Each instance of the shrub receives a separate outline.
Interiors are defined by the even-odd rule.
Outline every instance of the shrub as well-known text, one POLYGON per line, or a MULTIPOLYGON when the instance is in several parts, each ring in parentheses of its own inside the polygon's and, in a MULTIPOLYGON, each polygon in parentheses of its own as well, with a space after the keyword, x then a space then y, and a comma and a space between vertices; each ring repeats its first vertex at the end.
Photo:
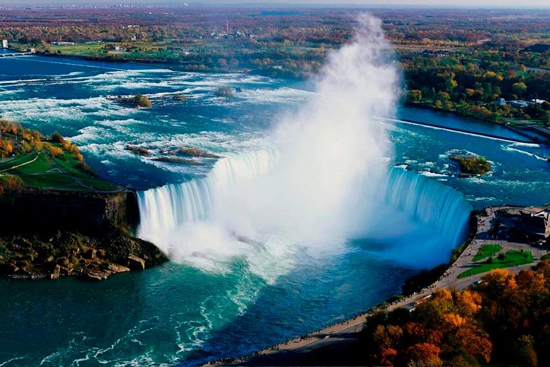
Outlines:
POLYGON ((62 149, 51 145, 52 144, 45 144, 44 147, 47 151, 50 156, 54 158, 62 158, 59 156, 63 156, 64 158, 64 154, 62 149))
POLYGON ((13 146, 11 141, 7 139, 0 139, 0 157, 4 158, 11 154, 13 151, 13 146))
POLYGON ((58 132, 56 130, 52 136, 52 141, 58 143, 63 144, 64 140, 65 140, 61 134, 58 132))
POLYGON ((0 175, 0 196, 1 196, 6 192, 20 192, 23 188, 23 183, 22 179, 18 176, 7 174, 5 175, 0 175))

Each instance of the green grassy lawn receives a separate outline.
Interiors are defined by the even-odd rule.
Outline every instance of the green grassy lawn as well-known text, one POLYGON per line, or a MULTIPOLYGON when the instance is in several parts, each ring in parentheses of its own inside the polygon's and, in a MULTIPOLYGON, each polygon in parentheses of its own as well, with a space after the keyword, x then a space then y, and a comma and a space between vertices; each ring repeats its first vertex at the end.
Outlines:
MULTIPOLYGON (((27 162, 32 162, 23 166, 3 172, 7 174, 17 175, 22 179, 25 186, 40 189, 54 189, 84 191, 113 191, 118 189, 117 185, 111 183, 95 177, 87 171, 81 168, 81 163, 65 150, 63 159, 49 157, 48 153, 45 150, 39 153, 26 153, 16 157, 4 163, 0 162, 0 170, 8 169, 27 162)), ((52 146, 61 147, 61 145, 53 142, 52 146)))
POLYGON ((509 250, 511 251, 506 252, 503 259, 496 258, 496 257, 492 259, 492 262, 486 262, 467 270, 464 272, 458 275, 458 278, 465 278, 470 276, 487 272, 494 269, 501 268, 506 268, 513 267, 521 265, 533 263, 534 262, 532 254, 530 251, 524 251, 522 252, 514 250, 509 250))
POLYGON ((502 246, 495 244, 486 244, 488 245, 483 245, 474 257, 472 261, 478 261, 484 259, 493 255, 501 251, 502 250, 502 246))
POLYGON ((122 57, 125 59, 133 59, 150 58, 155 59, 159 58, 163 59, 168 58, 168 59, 173 58, 177 59, 180 55, 169 51, 152 50, 156 48, 162 48, 168 46, 166 43, 160 42, 132 42, 131 46, 143 49, 139 51, 134 51, 119 53, 108 53, 106 49, 107 45, 117 46, 124 45, 120 43, 82 44, 59 46, 51 45, 51 52, 57 54, 75 56, 83 56, 104 57, 108 56, 113 57, 122 57))
POLYGON ((36 152, 31 152, 33 153, 27 153, 21 154, 13 158, 8 158, 1 161, 0 162, 0 171, 2 171, 7 170, 20 164, 26 163, 26 162, 30 161, 35 158, 37 154, 36 152))
POLYGON ((78 45, 60 46, 51 46, 51 52, 56 53, 61 52, 61 54, 78 56, 82 55, 87 56, 94 56, 105 53, 105 44, 76 44, 78 45))
MULTIPOLYGON (((35 161, 33 162, 9 171, 7 173, 23 176, 21 175, 28 175, 43 172, 47 170, 51 167, 50 163, 48 159, 44 153, 41 153, 35 161)), ((33 158, 27 161, 32 161, 33 158)))

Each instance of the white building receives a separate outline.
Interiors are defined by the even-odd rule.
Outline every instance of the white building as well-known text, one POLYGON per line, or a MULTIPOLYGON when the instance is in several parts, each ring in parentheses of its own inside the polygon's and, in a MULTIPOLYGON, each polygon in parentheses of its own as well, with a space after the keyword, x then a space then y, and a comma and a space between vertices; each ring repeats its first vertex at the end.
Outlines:
POLYGON ((524 108, 528 107, 530 103, 526 101, 522 100, 510 100, 512 101, 507 101, 507 104, 515 108, 524 108))
POLYGON ((8 40, 2 40, 2 48, 7 49, 8 47, 8 40))

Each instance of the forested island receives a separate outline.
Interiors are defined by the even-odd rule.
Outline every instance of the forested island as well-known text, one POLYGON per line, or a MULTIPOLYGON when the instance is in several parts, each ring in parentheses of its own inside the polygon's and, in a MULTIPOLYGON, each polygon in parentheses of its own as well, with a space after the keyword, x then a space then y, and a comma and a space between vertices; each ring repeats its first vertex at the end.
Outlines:
POLYGON ((469 155, 462 156, 453 156, 449 159, 458 163, 460 168, 461 174, 468 176, 469 175, 480 175, 488 173, 491 169, 492 166, 490 162, 488 162, 486 158, 469 155))
POLYGON ((47 138, 37 131, 24 128, 19 124, 8 120, 0 120, 0 210, 0 218, 2 225, 0 232, 0 274, 17 278, 48 278, 55 279, 61 276, 73 275, 82 279, 101 280, 117 273, 140 269, 165 262, 166 258, 155 246, 132 236, 138 217, 134 194, 125 188, 97 177, 85 161, 77 146, 57 132, 47 138))

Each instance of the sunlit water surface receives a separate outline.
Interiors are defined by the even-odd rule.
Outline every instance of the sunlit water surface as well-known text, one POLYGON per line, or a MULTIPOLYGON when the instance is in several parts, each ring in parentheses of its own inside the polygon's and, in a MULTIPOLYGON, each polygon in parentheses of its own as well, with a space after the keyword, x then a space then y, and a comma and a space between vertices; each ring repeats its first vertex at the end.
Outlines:
MULTIPOLYGON (((322 327, 360 312, 397 292, 404 279, 425 265, 445 261, 446 252, 425 250, 425 260, 415 258, 416 267, 389 255, 398 252, 403 259, 419 255, 402 240, 389 235, 350 242, 335 250, 313 256, 299 247, 280 257, 281 263, 261 262, 266 272, 273 271, 276 277, 262 276, 258 269, 252 269, 246 257, 237 257, 215 269, 189 264, 170 263, 139 273, 118 275, 105 282, 90 283, 69 279, 30 282, 0 279, 0 318, 0 366, 63 366, 195 364, 211 359, 246 353, 322 327)), ((222 156, 263 149, 267 143, 267 133, 279 116, 294 111, 312 95, 309 84, 247 75, 181 73, 144 65, 89 62, 66 59, 31 56, 15 59, 0 59, 0 114, 48 134, 57 130, 80 145, 88 163, 103 177, 139 190, 188 181, 207 175, 216 160, 202 160, 200 167, 157 162, 123 149, 127 144, 140 145, 158 154, 160 150, 191 146, 211 151, 222 156), (107 95, 127 95, 137 93, 147 94, 153 102, 153 109, 141 110, 125 107, 107 99, 107 95), (238 90, 234 99, 217 98, 213 92, 220 85, 227 85, 238 90), (184 92, 188 98, 184 103, 174 100, 173 96, 184 92)), ((395 123, 389 126, 395 147, 395 166, 422 174, 460 191, 475 208, 500 204, 538 204, 550 202, 550 175, 546 159, 550 152, 546 147, 511 143, 418 126, 395 123), (491 173, 480 178, 460 178, 449 156, 460 152, 484 155, 494 164, 491 173)), ((515 134, 501 127, 425 110, 402 109, 399 114, 403 118, 515 138, 515 134)), ((417 229, 420 236, 434 237, 429 228, 417 229)), ((430 244, 438 247, 443 238, 430 244)))

